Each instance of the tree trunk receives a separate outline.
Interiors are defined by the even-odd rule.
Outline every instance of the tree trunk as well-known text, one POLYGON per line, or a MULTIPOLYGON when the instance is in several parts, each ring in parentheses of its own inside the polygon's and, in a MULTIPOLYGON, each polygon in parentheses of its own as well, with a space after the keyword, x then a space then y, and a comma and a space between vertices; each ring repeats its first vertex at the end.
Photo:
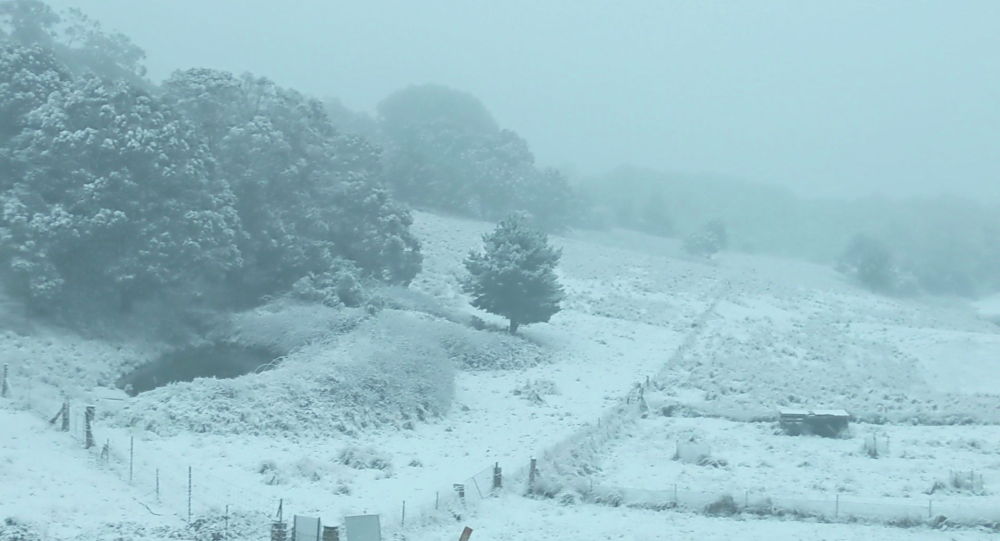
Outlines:
POLYGON ((511 335, 516 334, 517 330, 519 326, 519 323, 513 320, 510 320, 508 330, 511 335))

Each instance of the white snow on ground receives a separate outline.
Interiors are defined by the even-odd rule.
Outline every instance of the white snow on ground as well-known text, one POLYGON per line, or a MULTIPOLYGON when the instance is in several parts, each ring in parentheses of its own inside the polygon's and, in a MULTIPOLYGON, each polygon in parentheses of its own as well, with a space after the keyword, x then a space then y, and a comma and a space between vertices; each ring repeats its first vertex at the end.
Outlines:
MULTIPOLYGON (((472 539, 479 541, 519 541, 622 540, 651 541, 655 540, 742 541, 804 540, 813 541, 902 541, 907 540, 936 541, 967 541, 987 539, 991 534, 981 531, 956 530, 938 531, 921 528, 907 529, 873 525, 805 522, 775 519, 741 518, 713 518, 691 514, 605 507, 585 504, 561 505, 556 502, 507 497, 487 504, 469 524, 473 529, 472 539)), ((407 533, 410 541, 434 541, 442 539, 456 539, 465 523, 440 525, 407 533)))
POLYGON ((682 490, 695 490, 742 496, 749 490, 755 497, 766 496, 833 501, 838 493, 843 500, 905 504, 925 509, 932 498, 940 513, 947 506, 976 506, 981 509, 1000 509, 1000 446, 1000 426, 953 426, 853 425, 851 437, 840 439, 786 436, 772 423, 744 423, 720 419, 653 416, 637 421, 600 461, 595 484, 670 492, 675 484, 682 490), (686 441, 693 436, 709 450, 709 461, 704 465, 674 459, 678 441, 686 441), (982 474, 986 496, 950 489, 951 472, 982 474), (864 440, 876 436, 880 456, 873 458, 864 452, 864 440), (944 487, 931 490, 939 481, 944 487))
POLYGON ((1000 293, 980 300, 974 303, 973 306, 981 317, 992 321, 1000 325, 1000 293))
POLYGON ((142 491, 121 483, 114 474, 105 470, 96 456, 83 450, 79 442, 64 433, 54 431, 49 425, 30 412, 0 409, 0 516, 13 518, 38 525, 40 532, 50 539, 70 539, 110 522, 129 522, 139 518, 157 525, 177 525, 177 518, 153 516, 140 503, 148 496, 142 491))
MULTIPOLYGON (((344 340, 370 340, 378 318, 334 336, 332 324, 303 321, 306 333, 270 333, 303 346, 272 372, 227 380, 204 380, 167 386, 133 399, 95 389, 159 352, 158 348, 87 340, 57 330, 25 327, 7 332, 0 344, 0 362, 11 362, 14 389, 21 400, 27 392, 37 412, 50 416, 64 393, 77 402, 96 402, 99 409, 98 439, 111 443, 120 479, 130 436, 135 436, 135 484, 152 510, 182 516, 186 513, 187 467, 193 468, 195 515, 225 508, 271 514, 284 498, 286 513, 319 514, 329 523, 350 512, 380 512, 387 527, 397 527, 405 499, 411 524, 437 498, 449 498, 452 487, 498 462, 508 474, 602 414, 635 383, 658 374, 718 292, 727 291, 693 345, 666 373, 664 394, 647 397, 655 407, 672 403, 729 419, 652 417, 639 423, 603 456, 601 481, 652 488, 682 477, 714 487, 729 483, 797 494, 840 489, 887 498, 914 497, 953 467, 980 469, 990 492, 1000 491, 993 428, 883 425, 899 445, 891 458, 875 461, 860 456, 859 441, 775 437, 769 425, 732 421, 771 416, 780 405, 843 407, 864 416, 893 421, 967 419, 990 422, 1000 420, 997 392, 1000 328, 954 306, 876 297, 851 287, 826 267, 780 259, 728 254, 708 262, 683 255, 677 242, 617 230, 552 238, 565 252, 559 274, 568 291, 564 309, 548 323, 524 327, 516 351, 540 357, 522 368, 457 371, 454 400, 446 416, 421 421, 396 415, 361 417, 339 430, 344 418, 310 377, 339 377, 330 360, 352 355, 344 340), (672 432, 686 423, 703 432, 729 466, 725 473, 672 462, 672 432), (774 456, 769 468, 753 462, 762 445, 774 456), (344 450, 372 459, 345 465, 340 458, 344 450), (160 469, 161 503, 147 496, 160 469), (240 431, 275 419, 289 426, 265 426, 251 435, 240 431), (192 421, 220 419, 191 431, 192 421), (134 417, 135 428, 120 425, 134 417)), ((485 505, 470 521, 477 539, 683 538, 714 539, 935 539, 940 533, 846 524, 827 525, 767 520, 713 519, 696 515, 538 502, 509 497, 485 505)), ((424 269, 411 288, 439 305, 415 316, 414 332, 461 338, 484 336, 482 343, 513 347, 465 324, 475 314, 496 328, 502 320, 470 309, 460 290, 461 260, 492 225, 417 212, 414 231, 423 241, 424 269)), ((51 539, 73 539, 74 503, 0 483, 0 503, 19 498, 20 513, 45 522, 57 516, 51 539)), ((68 494, 100 487, 125 493, 128 484, 109 482, 72 443, 64 443, 67 473, 38 480, 68 494)), ((21 420, 13 432, 46 448, 67 440, 39 426, 31 433, 21 420)), ((406 532, 409 540, 452 536, 452 525, 406 532)), ((35 457, 8 451, 5 467, 22 468, 35 457)), ((94 521, 142 520, 143 514, 124 517, 113 509, 94 521)), ((974 539, 980 532, 948 532, 952 539, 974 539)), ((262 327, 247 334, 268 335, 262 327)))

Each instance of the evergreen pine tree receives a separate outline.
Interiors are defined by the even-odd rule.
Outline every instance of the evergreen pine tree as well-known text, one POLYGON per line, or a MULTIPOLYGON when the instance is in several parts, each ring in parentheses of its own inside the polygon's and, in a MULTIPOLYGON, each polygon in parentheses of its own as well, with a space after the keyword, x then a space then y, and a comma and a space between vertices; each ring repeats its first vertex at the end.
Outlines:
POLYGON ((555 268, 561 256, 562 251, 549 245, 547 235, 528 226, 523 216, 513 216, 502 220, 493 232, 483 236, 484 252, 471 252, 464 262, 469 274, 463 285, 465 291, 473 296, 473 306, 509 319, 509 333, 515 333, 520 325, 549 321, 550 317, 559 311, 564 294, 555 274, 555 268))

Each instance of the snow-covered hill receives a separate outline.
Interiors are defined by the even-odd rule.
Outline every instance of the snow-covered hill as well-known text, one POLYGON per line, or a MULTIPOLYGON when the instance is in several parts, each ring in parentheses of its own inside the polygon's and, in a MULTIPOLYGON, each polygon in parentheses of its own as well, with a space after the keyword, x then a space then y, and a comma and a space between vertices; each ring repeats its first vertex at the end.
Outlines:
MULTIPOLYGON (((387 308, 373 316, 281 302, 232 318, 228 339, 281 346, 284 360, 271 371, 224 380, 204 379, 168 385, 132 398, 108 389, 120 375, 159 354, 163 345, 111 343, 80 338, 60 330, 24 324, 4 330, 0 361, 10 363, 14 398, 2 403, 1 478, 18 471, 17 483, 0 483, 0 519, 10 515, 55 539, 89 539, 106 523, 166 521, 162 528, 132 529, 134 538, 155 539, 185 519, 188 466, 193 469, 195 517, 217 517, 226 509, 260 521, 259 539, 266 539, 266 519, 282 498, 287 512, 322 515, 327 523, 356 512, 381 512, 387 529, 417 540, 452 536, 453 524, 399 529, 405 500, 412 526, 435 501, 453 500, 452 486, 499 463, 509 474, 604 413, 639 382, 662 375, 665 388, 656 405, 675 405, 693 414, 727 417, 702 423, 709 435, 741 430, 742 421, 769 417, 778 406, 840 406, 872 422, 915 423, 1000 422, 1000 329, 958 304, 877 297, 849 285, 828 268, 796 261, 728 253, 709 261, 686 256, 678 242, 624 231, 578 232, 552 238, 564 253, 559 273, 568 295, 563 310, 548 323, 524 327, 514 339, 491 328, 503 326, 498 318, 473 311, 460 291, 461 260, 492 224, 417 212, 414 231, 423 244, 424 268, 408 292, 387 292, 387 308), (72 439, 41 426, 36 415, 54 413, 62 397, 98 404, 98 434, 123 462, 134 437, 134 485, 129 487, 120 468, 102 472, 72 439), (59 463, 59 470, 38 469, 26 450, 37 446, 59 463), (83 504, 50 494, 87 494, 98 490, 114 493, 83 504), (404 367, 422 386, 379 376, 404 367), (669 365, 678 347, 695 329, 698 338, 669 365), (162 494, 159 502, 149 496, 158 470, 162 494), (391 385, 377 389, 354 389, 355 381, 391 385), (473 314, 487 322, 486 331, 472 327, 473 314)), ((938 531, 756 520, 744 525, 734 520, 527 501, 510 494, 462 519, 477 529, 474 539, 521 539, 541 530, 551 540, 586 537, 584 525, 630 538, 729 538, 745 530, 760 538, 936 538, 938 531)), ((603 460, 627 455, 621 446, 654 450, 669 443, 629 429, 603 460)), ((1000 466, 1000 449, 985 437, 978 467, 992 483, 1000 466)), ((902 457, 890 474, 904 477, 909 463, 902 457)), ((643 460, 669 460, 670 451, 643 454, 643 460)), ((973 539, 979 532, 965 531, 952 537, 973 539)), ((609 477, 621 467, 604 465, 609 477)))

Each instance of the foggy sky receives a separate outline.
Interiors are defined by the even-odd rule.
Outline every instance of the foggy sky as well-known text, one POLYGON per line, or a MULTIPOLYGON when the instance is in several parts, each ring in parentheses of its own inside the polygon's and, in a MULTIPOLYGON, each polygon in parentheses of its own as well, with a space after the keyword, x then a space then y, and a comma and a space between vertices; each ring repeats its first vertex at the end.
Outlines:
POLYGON ((676 171, 711 173, 782 184, 806 194, 850 195, 889 192, 912 194, 959 193, 1000 198, 1000 1, 739 2, 666 1, 440 0, 347 1, 331 0, 53 0, 54 7, 77 6, 106 25, 123 31, 147 50, 150 75, 157 81, 176 68, 203 66, 240 72, 248 70, 317 96, 338 96, 348 107, 370 111, 387 93, 412 83, 435 82, 466 90, 480 97, 501 123, 527 138, 541 163, 592 173, 626 163, 676 171))

